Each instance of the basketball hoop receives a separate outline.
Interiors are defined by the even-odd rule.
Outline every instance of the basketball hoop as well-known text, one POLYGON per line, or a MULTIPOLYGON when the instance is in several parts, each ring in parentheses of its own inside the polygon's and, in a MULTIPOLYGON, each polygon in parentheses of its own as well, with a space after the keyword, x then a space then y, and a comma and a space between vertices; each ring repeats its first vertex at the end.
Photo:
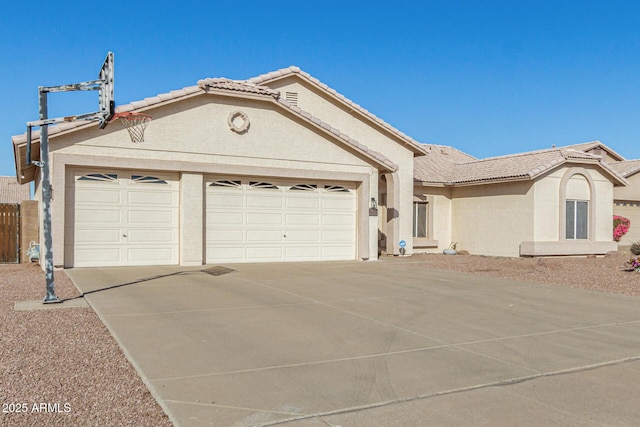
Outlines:
POLYGON ((112 120, 119 119, 122 124, 128 131, 132 142, 137 143, 144 141, 144 131, 148 124, 153 119, 150 115, 142 113, 130 112, 123 112, 121 113, 116 113, 112 120))

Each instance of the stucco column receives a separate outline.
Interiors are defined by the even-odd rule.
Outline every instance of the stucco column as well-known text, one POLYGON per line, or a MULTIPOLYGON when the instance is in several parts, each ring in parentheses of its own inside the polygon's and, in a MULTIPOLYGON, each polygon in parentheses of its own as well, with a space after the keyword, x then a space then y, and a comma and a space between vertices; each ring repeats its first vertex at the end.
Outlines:
MULTIPOLYGON (((70 179, 72 183, 74 178, 71 173, 67 174, 65 165, 58 163, 52 152, 51 158, 52 162, 51 180, 52 190, 51 210, 52 216, 53 258, 53 264, 56 268, 65 266, 65 220, 68 214, 65 212, 66 188, 66 179, 70 179)), ((44 235, 43 237, 44 227, 40 223, 42 234, 41 232, 40 248, 43 249, 44 235)), ((39 187, 40 195, 39 201, 41 209, 42 198, 41 187, 39 187)), ((44 260, 44 255, 42 252, 39 259, 44 260)), ((44 268, 45 264, 42 260, 40 265, 44 268)), ((40 222, 44 219, 40 215, 40 222)))
POLYGON ((204 179, 202 173, 188 173, 182 172, 180 179, 180 265, 204 265, 204 179))
POLYGON ((369 181, 361 181, 357 187, 358 212, 357 231, 357 258, 364 260, 369 259, 370 256, 369 251, 369 240, 370 230, 368 217, 369 209, 369 195, 370 197, 369 181))
POLYGON ((388 255, 399 255, 399 247, 400 225, 399 217, 400 197, 400 188, 399 177, 397 171, 392 173, 385 173, 383 176, 385 177, 387 189, 387 207, 386 242, 386 251, 388 255))
MULTIPOLYGON (((379 217, 378 208, 374 212, 370 209, 366 209, 369 214, 367 217, 368 230, 369 234, 369 260, 378 260, 378 225, 379 217)), ((368 207, 371 207, 371 198, 375 199, 377 205, 380 201, 379 197, 378 184, 379 179, 377 170, 374 170, 370 177, 369 184, 369 193, 367 196, 367 203, 368 207)))

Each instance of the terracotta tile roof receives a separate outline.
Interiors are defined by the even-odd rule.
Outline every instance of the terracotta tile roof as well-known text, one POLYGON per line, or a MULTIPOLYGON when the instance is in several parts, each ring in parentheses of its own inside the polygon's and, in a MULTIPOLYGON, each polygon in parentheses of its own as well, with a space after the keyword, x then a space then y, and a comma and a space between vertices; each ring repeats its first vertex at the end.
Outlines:
POLYGON ((291 66, 286 68, 281 69, 257 76, 246 80, 246 82, 259 85, 287 77, 287 76, 296 75, 311 83, 336 99, 362 114, 375 124, 385 129, 406 143, 416 154, 420 155, 425 154, 426 149, 425 145, 415 140, 389 124, 364 108, 328 86, 316 78, 305 72, 296 66, 291 66))
POLYGON ((0 176, 0 203, 18 204, 25 200, 30 200, 30 186, 27 184, 22 185, 17 182, 16 177, 10 176, 0 176))
POLYGON ((566 149, 562 147, 483 159, 466 161, 442 156, 437 160, 438 166, 434 167, 429 164, 429 155, 414 159, 414 180, 423 184, 458 185, 465 185, 520 180, 531 180, 565 163, 572 162, 597 164, 604 169, 620 184, 626 184, 626 180, 606 163, 601 161, 601 157, 573 149, 566 149))
POLYGON ((612 157, 617 158, 617 160, 625 160, 625 158, 606 145, 599 141, 593 141, 589 142, 576 144, 560 147, 560 148, 565 149, 572 149, 580 151, 587 152, 596 148, 600 148, 608 152, 612 157))
MULTIPOLYGON (((196 86, 191 86, 158 95, 118 106, 115 113, 135 111, 141 112, 157 106, 208 93, 243 93, 268 98, 284 108, 303 118, 310 123, 323 129, 364 155, 391 170, 397 170, 399 166, 382 154, 370 149, 347 135, 316 117, 281 99, 279 91, 253 83, 223 78, 209 78, 200 80, 196 86)), ((25 183, 33 180, 35 175, 35 165, 27 167, 24 153, 26 142, 26 133, 12 137, 16 158, 20 158, 21 164, 16 165, 17 175, 21 177, 21 182, 25 183)), ((49 127, 49 135, 53 136, 69 131, 73 131, 98 125, 96 121, 78 121, 63 123, 49 127)), ((39 131, 34 131, 31 138, 35 143, 32 149, 32 160, 39 160, 39 131)))
POLYGON ((626 178, 639 172, 640 172, 640 158, 635 160, 629 160, 609 163, 609 166, 618 173, 626 178))
POLYGON ((232 80, 224 78, 207 78, 202 80, 198 81, 198 85, 202 90, 215 89, 256 94, 259 95, 264 95, 271 96, 278 99, 280 95, 279 91, 269 88, 265 86, 261 86, 244 81, 232 80))
POLYGON ((455 165, 458 164, 471 162, 478 159, 449 146, 433 145, 427 145, 427 155, 414 158, 414 180, 425 183, 440 184, 450 183, 454 180, 455 170, 455 165))

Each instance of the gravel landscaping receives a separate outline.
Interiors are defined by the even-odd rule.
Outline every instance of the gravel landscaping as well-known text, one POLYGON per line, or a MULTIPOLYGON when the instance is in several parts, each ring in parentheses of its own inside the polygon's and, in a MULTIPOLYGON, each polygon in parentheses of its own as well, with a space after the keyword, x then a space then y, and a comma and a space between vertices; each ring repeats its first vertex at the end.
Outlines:
MULTIPOLYGON (((37 265, 12 265, 2 264, 0 268, 0 400, 2 407, 0 426, 172 426, 171 422, 157 403, 108 331, 90 307, 80 307, 25 311, 14 311, 14 304, 21 301, 42 300, 45 292, 44 273, 37 265)), ((56 293, 62 300, 80 295, 64 272, 58 271, 55 275, 56 293)))
MULTIPOLYGON (((168 426, 172 424, 150 393, 105 327, 90 307, 79 307, 15 311, 15 302, 42 300, 44 294, 44 274, 38 265, 0 265, 0 403, 2 407, 0 425, 95 426, 168 426)), ((621 253, 611 253, 605 257, 539 258, 512 259, 463 255, 445 255, 433 254, 415 255, 409 260, 419 268, 458 271, 520 280, 640 296, 640 273, 622 271, 629 256, 621 253)), ((56 293, 62 300, 79 297, 78 292, 63 271, 56 271, 56 293)))

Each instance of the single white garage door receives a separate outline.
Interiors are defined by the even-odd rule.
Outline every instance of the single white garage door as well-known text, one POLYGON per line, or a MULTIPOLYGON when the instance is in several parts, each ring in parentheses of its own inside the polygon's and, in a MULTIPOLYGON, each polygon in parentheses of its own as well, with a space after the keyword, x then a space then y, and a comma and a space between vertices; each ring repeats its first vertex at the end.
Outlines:
POLYGON ((353 260, 356 256, 356 193, 354 185, 313 182, 291 182, 252 178, 245 179, 224 177, 208 179, 206 183, 206 263, 324 260, 353 260))
POLYGON ((179 197, 178 175, 174 174, 134 171, 111 171, 79 170, 73 172, 73 180, 67 183, 66 192, 67 196, 65 226, 65 266, 72 267, 150 265, 178 264, 179 225, 178 221, 179 197))

